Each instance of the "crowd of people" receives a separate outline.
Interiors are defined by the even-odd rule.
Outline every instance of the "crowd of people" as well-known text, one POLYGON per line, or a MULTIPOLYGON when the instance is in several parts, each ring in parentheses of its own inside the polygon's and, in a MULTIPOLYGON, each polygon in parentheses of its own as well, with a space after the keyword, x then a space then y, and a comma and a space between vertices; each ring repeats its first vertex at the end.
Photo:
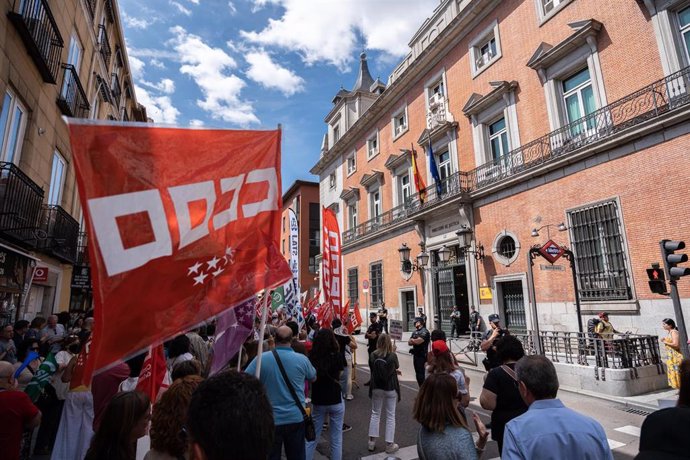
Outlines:
MULTIPOLYGON (((302 327, 279 308, 262 331, 259 316, 240 351, 218 372, 212 373, 214 330, 213 324, 176 336, 164 345, 168 382, 154 399, 136 388, 146 356, 144 352, 95 375, 89 385, 76 384, 75 369, 81 346, 87 342, 93 328, 93 318, 63 314, 5 325, 0 335, 0 458, 28 460, 33 455, 51 455, 51 459, 135 459, 140 438, 149 436, 145 460, 214 459, 227 458, 273 460, 312 460, 320 437, 328 438, 329 459, 343 459, 343 435, 352 428, 345 423, 346 402, 353 399, 352 388, 357 342, 338 317, 324 325, 310 315, 302 327)), ((486 354, 487 373, 477 402, 492 415, 486 427, 475 413, 467 410, 470 403, 470 378, 449 349, 446 334, 440 329, 428 331, 424 315, 414 318, 414 330, 408 342, 419 389, 411 415, 420 425, 416 444, 420 460, 467 460, 480 458, 490 436, 496 442, 502 459, 562 458, 613 458, 602 426, 595 420, 565 407, 557 397, 559 382, 553 362, 542 356, 526 356, 522 343, 501 325, 500 317, 492 313, 480 347, 486 354)), ((367 443, 369 452, 397 453, 396 420, 401 395, 399 354, 385 327, 386 309, 371 314, 365 335, 370 379, 366 384, 371 402, 367 443)), ((690 362, 679 354, 670 356, 669 383, 680 390, 678 406, 651 414, 643 425, 639 459, 648 459, 686 444, 682 431, 690 425, 690 362)), ((670 351, 678 351, 678 332, 672 319, 662 321, 668 335, 661 340, 670 351)), ((603 317, 602 335, 615 328, 603 317)))

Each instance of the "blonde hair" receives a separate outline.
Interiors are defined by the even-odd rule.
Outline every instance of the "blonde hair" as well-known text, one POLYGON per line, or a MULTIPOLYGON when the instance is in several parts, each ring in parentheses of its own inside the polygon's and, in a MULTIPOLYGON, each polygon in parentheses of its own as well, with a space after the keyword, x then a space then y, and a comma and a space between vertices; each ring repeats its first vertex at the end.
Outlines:
POLYGON ((389 354, 393 353, 393 345, 390 336, 384 333, 379 336, 377 343, 377 349, 373 352, 380 356, 385 356, 389 354))

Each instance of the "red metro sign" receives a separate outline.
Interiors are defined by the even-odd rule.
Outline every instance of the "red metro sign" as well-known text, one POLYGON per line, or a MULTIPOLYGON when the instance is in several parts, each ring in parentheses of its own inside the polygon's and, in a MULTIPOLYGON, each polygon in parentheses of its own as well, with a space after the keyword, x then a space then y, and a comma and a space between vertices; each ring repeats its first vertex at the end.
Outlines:
POLYGON ((550 240, 539 249, 539 253, 548 261, 552 264, 556 262, 565 252, 564 248, 555 243, 553 240, 550 240))

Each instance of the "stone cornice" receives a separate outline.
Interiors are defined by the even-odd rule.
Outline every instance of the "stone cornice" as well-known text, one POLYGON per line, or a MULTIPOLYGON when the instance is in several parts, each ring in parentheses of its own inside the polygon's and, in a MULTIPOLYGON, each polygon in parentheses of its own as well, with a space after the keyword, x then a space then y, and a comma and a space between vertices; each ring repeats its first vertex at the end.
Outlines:
POLYGON ((484 96, 474 93, 469 98, 462 110, 466 117, 470 117, 473 115, 480 113, 492 105, 503 97, 503 95, 513 91, 518 87, 518 83, 515 81, 495 81, 489 83, 494 89, 486 95, 484 96))
POLYGON ((527 66, 535 70, 543 69, 551 65, 564 57, 580 46, 588 42, 588 37, 596 37, 602 27, 602 23, 590 18, 589 20, 579 21, 567 24, 576 31, 567 38, 554 46, 543 42, 537 48, 528 62, 527 66))

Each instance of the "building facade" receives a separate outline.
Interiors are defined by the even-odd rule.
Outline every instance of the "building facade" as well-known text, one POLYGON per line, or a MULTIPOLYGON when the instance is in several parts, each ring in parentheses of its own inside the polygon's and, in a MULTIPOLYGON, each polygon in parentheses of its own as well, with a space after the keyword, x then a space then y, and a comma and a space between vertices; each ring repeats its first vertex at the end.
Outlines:
MULTIPOLYGON (((690 210, 685 192, 690 174, 686 166, 690 147, 690 1, 603 2, 596 0, 529 0, 521 2, 490 0, 443 0, 411 39, 410 52, 393 72, 384 88, 370 77, 365 55, 360 59, 360 74, 353 91, 340 90, 326 119, 328 131, 313 173, 320 176, 322 204, 336 210, 342 223, 344 293, 375 310, 384 301, 392 318, 402 319, 409 329, 418 307, 447 330, 452 305, 458 305, 466 328, 469 308, 476 305, 483 316, 496 311, 510 329, 575 330, 599 311, 608 311, 616 330, 661 334, 660 319, 674 316, 670 299, 649 292, 645 269, 660 261, 659 239, 690 239, 690 224, 684 217, 690 210), (551 241, 572 251, 575 273, 563 256, 552 265, 544 257, 530 258, 530 249, 551 241), (414 182, 413 156, 426 187, 420 191, 414 182), (366 279, 370 287, 365 297, 361 282, 366 279), (431 174, 431 155, 439 173, 431 174), (531 296, 530 263, 535 290, 531 296)), ((679 287, 687 318, 690 281, 680 280, 679 287)))
POLYGON ((78 197, 67 126, 62 117, 146 121, 146 112, 136 99, 116 0, 2 0, 0 6, 0 166, 0 321, 4 322, 67 310, 86 310, 91 304, 91 290, 82 213, 78 197))
POLYGON ((319 286, 318 280, 321 230, 320 223, 321 211, 319 197, 319 183, 301 180, 296 180, 282 197, 283 205, 281 224, 280 250, 286 260, 290 260, 291 255, 290 248, 290 238, 291 232, 289 210, 293 211, 297 218, 299 241, 298 247, 299 261, 299 280, 301 293, 308 293, 308 298, 314 295, 319 286))

